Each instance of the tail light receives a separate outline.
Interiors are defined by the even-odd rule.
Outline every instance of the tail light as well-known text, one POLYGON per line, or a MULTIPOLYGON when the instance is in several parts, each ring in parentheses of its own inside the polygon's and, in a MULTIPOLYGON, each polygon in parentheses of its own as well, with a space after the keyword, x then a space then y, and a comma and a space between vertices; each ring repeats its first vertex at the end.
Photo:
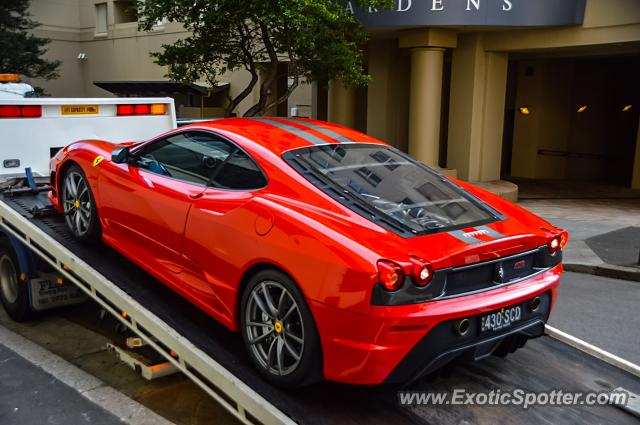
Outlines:
POLYGON ((420 287, 424 287, 430 283, 433 277, 433 268, 431 264, 427 261, 417 257, 411 257, 412 269, 412 277, 415 284, 420 287))
POLYGON ((567 245, 568 239, 568 232, 563 230, 559 234, 555 235, 552 239, 549 240, 548 245, 549 253, 553 254, 562 249, 567 245))
POLYGON ((154 104, 150 105, 150 113, 153 115, 164 115, 166 114, 167 106, 166 104, 154 104))
POLYGON ((38 118, 42 116, 42 107, 39 105, 0 105, 0 118, 38 118))
POLYGON ((117 108, 117 115, 120 116, 134 115, 134 105, 118 105, 117 108))
POLYGON ((21 107, 22 116, 24 117, 33 118, 37 118, 42 116, 42 107, 38 105, 26 105, 21 107))
POLYGON ((379 281, 387 291, 394 291, 400 288, 403 282, 404 278, 404 272, 400 266, 390 261, 384 260, 380 260, 377 264, 379 281))
POLYGON ((151 110, 151 105, 145 104, 138 104, 140 105, 135 105, 134 110, 135 115, 146 115, 150 114, 151 110))
POLYGON ((117 105, 117 115, 120 116, 143 115, 165 115, 167 110, 166 104, 125 104, 121 105, 117 105))

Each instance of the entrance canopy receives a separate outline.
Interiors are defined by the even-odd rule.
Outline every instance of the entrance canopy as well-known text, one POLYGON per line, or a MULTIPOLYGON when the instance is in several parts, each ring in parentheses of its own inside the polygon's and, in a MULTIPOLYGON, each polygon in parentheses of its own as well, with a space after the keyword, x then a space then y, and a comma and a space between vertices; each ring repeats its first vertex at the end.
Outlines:
POLYGON ((154 96, 192 95, 199 96, 206 96, 224 92, 229 89, 229 83, 211 88, 195 84, 187 84, 175 81, 94 81, 94 85, 112 93, 118 96, 127 97, 141 96, 139 97, 154 96))

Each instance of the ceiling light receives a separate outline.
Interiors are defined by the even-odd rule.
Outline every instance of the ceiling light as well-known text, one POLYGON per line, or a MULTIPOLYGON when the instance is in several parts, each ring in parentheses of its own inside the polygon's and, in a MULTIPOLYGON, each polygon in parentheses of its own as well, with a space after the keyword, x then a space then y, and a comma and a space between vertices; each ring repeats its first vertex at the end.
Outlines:
POLYGON ((623 112, 627 112, 631 110, 633 107, 633 105, 631 104, 627 104, 629 105, 625 105, 622 109, 623 112))
POLYGON ((524 106, 523 106, 519 108, 519 112, 523 115, 530 115, 530 111, 528 107, 524 106))
POLYGON ((578 113, 582 113, 586 111, 588 108, 588 106, 586 105, 581 105, 577 110, 578 113))

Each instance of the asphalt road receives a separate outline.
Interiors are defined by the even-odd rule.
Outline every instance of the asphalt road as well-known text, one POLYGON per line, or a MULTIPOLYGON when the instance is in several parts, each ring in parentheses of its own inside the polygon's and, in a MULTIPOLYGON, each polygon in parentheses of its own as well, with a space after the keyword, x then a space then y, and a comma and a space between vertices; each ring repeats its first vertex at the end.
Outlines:
POLYGON ((550 325, 636 364, 640 364, 640 282, 631 282, 595 276, 588 274, 566 272, 560 284, 558 299, 556 303, 549 322, 550 325))

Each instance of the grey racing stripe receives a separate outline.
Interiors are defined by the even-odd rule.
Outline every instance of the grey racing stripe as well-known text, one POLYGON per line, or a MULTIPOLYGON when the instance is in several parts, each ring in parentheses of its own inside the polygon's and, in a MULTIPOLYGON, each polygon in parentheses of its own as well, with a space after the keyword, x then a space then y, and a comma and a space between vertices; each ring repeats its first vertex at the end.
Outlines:
POLYGON ((470 244, 476 244, 485 242, 475 237, 468 234, 461 230, 454 230, 456 231, 451 231, 447 233, 465 243, 470 244))
POLYGON ((484 234, 494 239, 500 239, 505 237, 506 236, 489 227, 485 225, 474 228, 478 231, 482 231, 486 232, 484 234))
POLYGON ((312 144, 319 145, 325 145, 331 143, 304 130, 288 124, 273 119, 265 118, 249 118, 249 119, 263 123, 268 124, 281 129, 307 141, 312 144))
POLYGON ((290 118, 282 118, 287 121, 294 122, 301 126, 309 128, 329 137, 340 143, 355 143, 354 141, 330 129, 317 124, 301 120, 294 119, 290 118))

